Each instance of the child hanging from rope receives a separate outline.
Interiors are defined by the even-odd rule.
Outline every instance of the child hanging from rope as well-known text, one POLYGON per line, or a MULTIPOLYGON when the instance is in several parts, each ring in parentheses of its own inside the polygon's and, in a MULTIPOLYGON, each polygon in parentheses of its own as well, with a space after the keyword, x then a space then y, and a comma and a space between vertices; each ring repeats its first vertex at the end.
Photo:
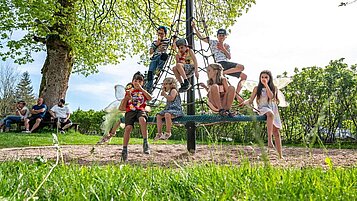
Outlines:
POLYGON ((133 129, 134 124, 135 120, 139 122, 140 128, 143 138, 143 152, 146 154, 150 154, 149 145, 147 139, 148 134, 147 127, 147 115, 145 110, 146 102, 147 100, 151 100, 152 98, 148 92, 144 89, 142 87, 144 83, 144 76, 140 72, 136 72, 133 77, 132 82, 134 89, 130 91, 127 90, 124 98, 121 102, 119 109, 123 111, 126 111, 125 116, 125 124, 123 145, 122 156, 122 160, 125 162, 128 156, 128 150, 127 148, 130 137, 130 134, 133 129))
POLYGON ((153 41, 150 47, 150 52, 151 60, 149 65, 149 69, 147 75, 147 82, 145 87, 148 92, 152 93, 153 89, 153 85, 154 73, 158 70, 159 73, 163 68, 166 61, 168 57, 167 50, 170 43, 170 39, 166 37, 167 33, 167 28, 164 26, 159 26, 157 29, 157 40, 153 41))
POLYGON ((227 79, 223 75, 223 67, 218 63, 215 63, 208 65, 207 70, 208 81, 207 82, 208 87, 204 83, 200 83, 200 86, 204 88, 208 91, 208 104, 213 111, 218 112, 222 116, 228 116, 232 117, 236 114, 230 110, 235 96, 235 89, 233 86, 229 86, 227 79))
POLYGON ((199 31, 198 32, 197 28, 192 20, 192 27, 194 28, 195 32, 199 39, 209 44, 213 53, 215 61, 216 62, 221 64, 224 70, 224 75, 228 75, 240 78, 240 80, 237 86, 236 93, 236 97, 238 101, 242 102, 243 100, 239 95, 239 93, 242 88, 244 82, 247 78, 247 75, 242 72, 244 70, 244 66, 241 64, 236 63, 227 61, 231 59, 230 46, 224 42, 227 37, 227 31, 224 29, 219 29, 217 32, 217 39, 219 40, 212 40, 211 41, 209 37, 203 37, 199 31))
POLYGON ((260 73, 259 80, 259 84, 254 88, 250 98, 248 100, 244 101, 242 105, 252 104, 255 97, 256 97, 256 101, 258 105, 259 115, 267 115, 267 121, 268 145, 269 148, 274 148, 272 136, 274 135, 275 140, 275 144, 279 157, 282 158, 282 146, 280 134, 279 130, 281 127, 281 121, 278 109, 278 102, 279 104, 278 95, 278 91, 277 87, 273 83, 273 78, 271 73, 269 70, 265 70, 260 73))
POLYGON ((186 39, 181 38, 176 41, 176 47, 178 48, 178 52, 176 55, 176 66, 173 67, 173 71, 176 78, 180 84, 181 86, 179 90, 180 93, 185 92, 191 88, 191 84, 188 80, 188 78, 192 77, 194 73, 197 80, 199 77, 197 60, 193 51, 188 46, 186 39))
POLYGON ((171 135, 172 119, 179 117, 184 115, 182 110, 181 99, 179 92, 178 94, 177 86, 177 82, 176 78, 168 77, 163 80, 163 86, 161 94, 167 100, 165 109, 157 114, 157 133, 154 139, 155 141, 160 139, 163 140, 167 140, 171 135), (165 119, 166 127, 166 132, 162 133, 163 122, 162 119, 165 119))

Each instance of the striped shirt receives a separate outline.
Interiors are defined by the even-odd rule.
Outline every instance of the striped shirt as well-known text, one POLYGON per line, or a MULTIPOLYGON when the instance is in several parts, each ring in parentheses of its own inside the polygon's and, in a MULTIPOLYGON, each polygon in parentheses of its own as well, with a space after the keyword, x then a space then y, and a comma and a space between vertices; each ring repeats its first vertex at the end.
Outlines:
POLYGON ((156 45, 157 40, 153 41, 153 42, 150 47, 151 48, 155 51, 154 52, 153 56, 159 55, 163 53, 167 53, 166 52, 170 43, 170 39, 166 38, 165 38, 161 40, 160 41, 160 45, 156 46, 155 43, 156 45))

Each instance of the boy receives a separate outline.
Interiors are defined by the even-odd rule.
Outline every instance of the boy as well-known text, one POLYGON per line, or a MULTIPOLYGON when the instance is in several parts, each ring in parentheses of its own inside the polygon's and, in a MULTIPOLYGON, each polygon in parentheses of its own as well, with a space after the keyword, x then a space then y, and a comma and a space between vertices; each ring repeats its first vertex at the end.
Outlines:
POLYGON ((154 73, 158 68, 159 72, 163 69, 165 63, 168 57, 168 55, 166 52, 168 48, 170 41, 170 39, 166 38, 167 32, 167 28, 164 26, 159 26, 157 29, 157 40, 153 41, 150 47, 150 52, 151 60, 148 71, 147 76, 146 90, 150 93, 152 93, 153 89, 153 83, 154 73))
POLYGON ((125 124, 123 145, 122 156, 122 161, 127 161, 128 154, 128 150, 127 148, 130 137, 130 134, 133 129, 134 124, 135 120, 139 122, 140 128, 143 138, 143 152, 146 154, 150 154, 149 145, 147 139, 148 135, 147 126, 147 115, 145 111, 146 101, 152 99, 151 95, 145 90, 142 87, 144 83, 144 76, 140 72, 136 72, 133 77, 132 82, 134 89, 130 91, 127 89, 126 94, 119 107, 119 110, 126 111, 125 116, 125 124), (135 106, 134 107, 129 106, 135 106))
POLYGON ((178 49, 178 53, 176 55, 176 65, 173 69, 174 74, 179 83, 180 83, 181 87, 179 90, 180 93, 185 92, 191 88, 191 84, 188 80, 188 78, 193 76, 194 73, 197 79, 199 78, 199 77, 197 60, 193 51, 188 46, 186 39, 182 38, 180 38, 175 42, 178 49))
POLYGON ((239 93, 245 80, 247 79, 247 75, 242 72, 244 70, 244 66, 241 64, 236 63, 227 61, 231 59, 230 46, 224 42, 227 37, 227 31, 224 29, 219 29, 217 32, 217 39, 219 40, 210 40, 209 37, 203 37, 197 29, 193 21, 192 23, 192 27, 194 28, 195 32, 199 39, 209 44, 212 50, 212 52, 214 56, 215 62, 220 63, 224 69, 223 73, 232 76, 239 78, 240 78, 240 80, 237 86, 236 92, 236 96, 239 101, 240 101, 244 100, 239 96, 239 93))

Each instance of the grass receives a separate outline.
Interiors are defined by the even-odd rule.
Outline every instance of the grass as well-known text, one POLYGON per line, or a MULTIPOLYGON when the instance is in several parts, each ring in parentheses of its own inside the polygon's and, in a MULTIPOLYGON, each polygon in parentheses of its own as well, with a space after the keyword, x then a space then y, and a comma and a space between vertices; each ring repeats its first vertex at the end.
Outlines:
MULTIPOLYGON (((33 146, 42 146, 53 145, 53 138, 51 132, 32 133, 30 134, 10 132, 8 133, 0 133, 0 148, 20 147, 33 146)), ((91 135, 86 135, 71 131, 64 134, 59 134, 58 137, 60 145, 93 145, 97 143, 103 136, 91 135)), ((163 144, 161 143, 170 144, 178 144, 187 143, 179 140, 168 140, 167 142, 159 141, 154 143, 151 138, 148 142, 155 144, 163 144)), ((122 144, 123 138, 119 137, 115 137, 111 140, 110 144, 122 144)), ((142 144, 142 138, 130 138, 130 144, 142 144)))
MULTIPOLYGON (((67 165, 60 165, 56 168, 36 195, 39 200, 357 200, 357 168, 333 168, 326 170, 315 168, 298 169, 288 168, 282 169, 269 166, 251 166, 248 162, 240 166, 226 166, 211 164, 194 165, 186 167, 177 167, 169 168, 150 166, 144 168, 140 166, 124 165, 91 166, 67 165)), ((31 196, 51 167, 50 163, 34 163, 26 162, 6 162, 0 163, 0 200, 23 200, 31 196)))

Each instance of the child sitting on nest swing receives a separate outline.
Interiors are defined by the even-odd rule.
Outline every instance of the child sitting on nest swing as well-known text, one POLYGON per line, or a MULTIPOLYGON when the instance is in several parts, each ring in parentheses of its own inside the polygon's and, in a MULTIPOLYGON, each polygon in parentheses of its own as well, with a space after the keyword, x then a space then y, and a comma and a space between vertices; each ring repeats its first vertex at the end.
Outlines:
POLYGON ((208 87, 204 83, 200 83, 200 86, 206 89, 208 93, 208 104, 211 110, 220 114, 218 115, 232 117, 236 114, 230 110, 235 96, 235 89, 233 86, 229 86, 227 79, 223 75, 223 67, 218 63, 214 63, 207 66, 207 72, 208 79, 207 83, 208 87))

